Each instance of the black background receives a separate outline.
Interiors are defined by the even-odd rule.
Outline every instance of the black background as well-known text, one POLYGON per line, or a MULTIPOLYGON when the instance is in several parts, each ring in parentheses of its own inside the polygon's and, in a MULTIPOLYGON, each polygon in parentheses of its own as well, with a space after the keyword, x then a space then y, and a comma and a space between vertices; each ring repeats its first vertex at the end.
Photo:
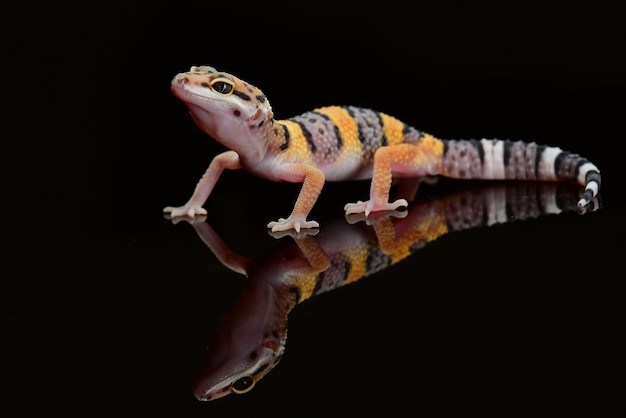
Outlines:
MULTIPOLYGON (((5 14, 5 102, 3 230, 5 266, 2 324, 10 416, 251 416, 305 416, 332 415, 457 416, 460 411, 488 416, 623 416, 624 384, 624 219, 622 152, 626 65, 623 59, 625 31, 621 12, 601 4, 536 6, 487 1, 479 4, 436 2, 184 2, 11 4, 5 14), (232 73, 263 89, 280 119, 323 105, 350 104, 376 108, 442 138, 502 138, 530 140, 574 151, 596 162, 603 174, 602 211, 582 216, 551 218, 443 238, 388 273, 310 301, 293 311, 286 357, 249 395, 204 404, 193 399, 188 385, 200 361, 205 338, 246 282, 218 264, 186 224, 173 225, 161 215, 162 206, 183 204, 213 155, 224 149, 200 131, 168 88, 172 77, 192 65, 210 65, 232 73)), ((240 172, 226 174, 208 203, 209 220, 235 250, 251 256, 274 244, 263 228, 266 222, 289 213, 299 186, 269 183, 240 172)), ((343 203, 366 197, 368 183, 328 184, 311 218, 322 220, 341 213, 343 203)))

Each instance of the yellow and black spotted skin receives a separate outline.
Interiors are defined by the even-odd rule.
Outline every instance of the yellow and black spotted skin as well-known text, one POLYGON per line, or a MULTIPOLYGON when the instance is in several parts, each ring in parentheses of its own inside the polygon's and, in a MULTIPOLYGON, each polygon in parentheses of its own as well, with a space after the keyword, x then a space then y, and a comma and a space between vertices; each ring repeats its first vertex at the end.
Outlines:
POLYGON ((279 157, 288 160, 296 160, 301 156, 305 156, 307 162, 320 168, 328 180, 362 179, 371 177, 375 151, 384 146, 397 145, 405 142, 416 144, 422 139, 422 134, 417 130, 386 114, 368 109, 351 106, 330 106, 313 110, 286 120, 276 122, 282 129, 282 134, 285 140, 279 148, 279 157))
POLYGON ((392 210, 409 205, 405 199, 389 202, 389 191, 393 177, 416 177, 438 175, 455 178, 565 181, 576 182, 585 187, 578 206, 585 207, 599 192, 601 178, 599 169, 587 159, 556 147, 524 142, 494 139, 468 140, 446 140, 424 133, 389 115, 374 110, 352 106, 331 106, 320 108, 283 120, 276 120, 268 99, 260 89, 232 75, 207 66, 193 66, 189 71, 176 75, 172 81, 172 92, 186 104, 195 122, 209 135, 231 150, 214 157, 188 202, 184 206, 164 208, 174 217, 207 214, 203 207, 223 169, 244 169, 255 175, 274 181, 302 182, 302 188, 290 216, 267 224, 274 231, 319 227, 316 221, 306 220, 326 181, 345 181, 371 178, 370 200, 345 204, 346 214, 392 210))

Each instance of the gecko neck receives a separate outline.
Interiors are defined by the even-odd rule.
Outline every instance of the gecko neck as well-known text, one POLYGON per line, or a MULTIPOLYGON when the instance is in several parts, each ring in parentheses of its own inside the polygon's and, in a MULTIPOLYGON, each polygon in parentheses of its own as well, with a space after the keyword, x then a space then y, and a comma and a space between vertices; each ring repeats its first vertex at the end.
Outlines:
POLYGON ((249 171, 261 177, 266 178, 273 179, 271 173, 271 167, 276 164, 277 158, 282 159, 280 156, 289 144, 289 136, 287 130, 280 120, 274 120, 273 115, 270 113, 250 126, 248 134, 249 136, 248 145, 239 143, 239 146, 229 146, 225 141, 223 144, 238 153, 243 166, 249 171))
POLYGON ((268 157, 275 156, 280 150, 280 146, 284 141, 284 129, 280 123, 274 120, 272 111, 254 120, 253 119, 246 121, 245 132, 240 132, 234 135, 230 135, 231 140, 226 139, 219 142, 238 153, 243 164, 251 169, 268 157), (246 136, 246 140, 241 141, 242 134, 246 136))

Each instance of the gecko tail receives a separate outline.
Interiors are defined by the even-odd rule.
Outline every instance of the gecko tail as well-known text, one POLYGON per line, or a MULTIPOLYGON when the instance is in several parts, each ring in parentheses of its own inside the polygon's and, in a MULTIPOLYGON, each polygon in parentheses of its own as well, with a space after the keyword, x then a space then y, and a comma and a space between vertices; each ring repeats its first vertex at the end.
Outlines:
POLYGON ((561 181, 576 182, 585 188, 577 204, 580 209, 586 206, 599 195, 601 179, 600 171, 597 166, 588 160, 576 154, 551 146, 539 145, 533 142, 514 141, 494 139, 484 139, 480 140, 444 140, 444 150, 442 160, 442 167, 443 175, 454 178, 479 179, 561 181))
POLYGON ((577 204, 580 209, 586 206, 598 195, 600 187, 601 179, 600 172, 594 164, 587 162, 583 167, 586 165, 588 166, 585 172, 581 173, 581 177, 584 177, 584 184, 585 188, 583 194, 577 204))

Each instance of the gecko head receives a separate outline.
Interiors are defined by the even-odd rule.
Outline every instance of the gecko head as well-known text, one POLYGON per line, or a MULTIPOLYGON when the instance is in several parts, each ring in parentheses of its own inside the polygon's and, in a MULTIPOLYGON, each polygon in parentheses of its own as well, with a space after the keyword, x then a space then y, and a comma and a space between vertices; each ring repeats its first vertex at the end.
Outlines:
POLYGON ((245 340, 238 339, 236 345, 225 344, 214 337, 208 347, 208 356, 200 371, 193 382, 193 391, 196 398, 202 401, 214 400, 232 394, 243 394, 249 392, 255 385, 261 379, 280 362, 284 351, 285 338, 274 334, 256 341, 252 344, 247 344, 245 340))
POLYGON ((173 94, 185 103, 196 123, 208 134, 231 149, 238 151, 237 142, 244 142, 241 146, 249 145, 245 141, 255 129, 260 128, 265 120, 273 118, 271 107, 267 99, 261 90, 230 74, 218 71, 214 67, 204 66, 192 66, 189 71, 178 74, 172 79, 171 86, 173 94))

